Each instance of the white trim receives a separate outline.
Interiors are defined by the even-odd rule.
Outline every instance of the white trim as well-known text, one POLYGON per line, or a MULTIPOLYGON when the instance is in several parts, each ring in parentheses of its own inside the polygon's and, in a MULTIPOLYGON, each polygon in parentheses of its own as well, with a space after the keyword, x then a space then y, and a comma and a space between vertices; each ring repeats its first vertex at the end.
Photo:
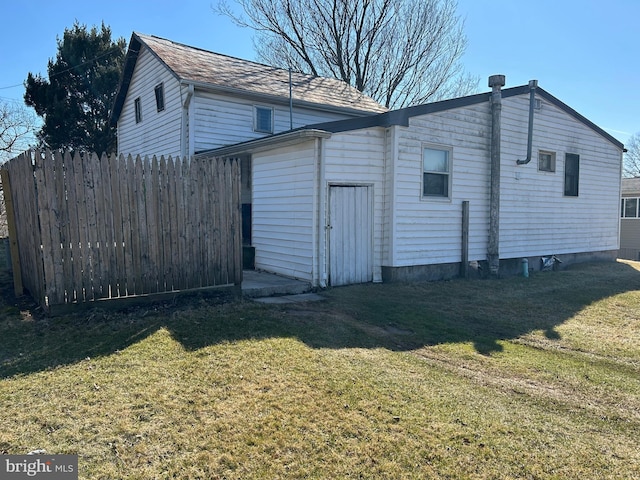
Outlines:
POLYGON ((453 146, 447 145, 443 145, 421 142, 420 169, 420 192, 419 192, 421 201, 432 201, 441 202, 443 201, 452 202, 452 188, 453 184, 452 180, 453 174, 453 146), (446 196, 440 195, 424 195, 424 174, 429 172, 424 172, 424 154, 426 149, 441 151, 446 151, 448 154, 447 161, 448 171, 441 175, 447 175, 447 179, 448 183, 446 196))
POLYGON ((253 128, 254 132, 272 134, 274 133, 274 108, 270 106, 254 104, 253 107, 253 128), (258 121, 258 113, 260 109, 264 110, 268 110, 270 113, 270 129, 263 129, 259 128, 258 121))

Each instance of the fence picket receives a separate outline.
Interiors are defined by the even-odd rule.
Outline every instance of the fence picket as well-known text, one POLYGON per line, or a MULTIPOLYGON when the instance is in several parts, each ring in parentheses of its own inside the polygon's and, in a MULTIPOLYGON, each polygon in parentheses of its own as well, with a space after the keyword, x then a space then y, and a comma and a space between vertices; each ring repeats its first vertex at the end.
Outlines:
POLYGON ((4 165, 11 183, 11 196, 16 226, 15 239, 19 248, 22 283, 43 307, 61 304, 222 285, 241 281, 240 216, 240 173, 238 160, 171 158, 153 158, 104 156, 32 151, 23 154, 4 165))
POLYGON ((120 192, 121 178, 121 170, 126 171, 126 165, 123 158, 118 158, 114 156, 109 159, 108 165, 111 181, 110 198, 113 214, 113 252, 111 270, 113 277, 113 290, 112 295, 119 297, 126 295, 126 289, 124 267, 124 259, 123 218, 121 197, 120 192))

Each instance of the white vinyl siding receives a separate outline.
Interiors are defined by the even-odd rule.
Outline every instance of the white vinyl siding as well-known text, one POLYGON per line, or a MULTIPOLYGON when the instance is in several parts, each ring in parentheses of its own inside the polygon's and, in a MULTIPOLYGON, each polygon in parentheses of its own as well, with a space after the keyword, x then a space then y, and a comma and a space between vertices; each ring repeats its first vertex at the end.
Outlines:
POLYGON ((118 123, 118 153, 131 154, 177 156, 180 152, 181 110, 180 88, 178 82, 165 67, 144 47, 139 55, 137 63, 118 123), (155 86, 163 84, 164 102, 165 110, 158 113, 155 94, 155 86), (136 98, 140 98, 142 121, 136 124, 134 103, 136 98))
POLYGON ((535 111, 532 143, 533 151, 543 150, 556 152, 556 175, 538 171, 535 161, 525 165, 516 165, 516 159, 526 157, 529 97, 524 95, 504 99, 502 113, 502 147, 500 242, 500 258, 506 258, 614 250, 618 248, 619 211, 620 207, 620 151, 606 139, 552 104, 543 100, 541 109, 535 111), (567 153, 579 155, 579 196, 565 196, 565 158, 567 153))
POLYGON ((490 115, 488 103, 410 118, 408 127, 394 127, 397 131, 397 158, 393 167, 393 205, 389 236, 393 246, 386 261, 393 267, 459 262, 461 258, 462 201, 470 201, 469 260, 484 260, 486 255, 488 232, 488 208, 490 115), (449 198, 430 199, 422 196, 423 150, 425 145, 449 146, 451 159, 451 178, 449 198))
POLYGON ((330 185, 372 186, 373 191, 373 282, 382 282, 381 270, 383 250, 383 229, 385 157, 385 149, 386 131, 381 128, 372 128, 343 133, 333 134, 330 138, 323 141, 325 170, 325 186, 328 199, 328 189, 330 185))
POLYGON ((640 192, 624 194, 629 197, 623 197, 621 203, 620 236, 620 241, 619 258, 634 260, 640 260, 640 192))
MULTIPOLYGON (((221 96, 197 90, 193 100, 195 107, 195 151, 198 152, 263 137, 269 134, 254 131, 254 113, 255 101, 238 97, 221 96)), ((295 107, 293 114, 294 128, 317 123, 345 119, 349 116, 295 107)), ((280 133, 290 129, 290 114, 288 104, 273 105, 273 133, 280 133)))
POLYGON ((254 154, 252 161, 252 244, 255 248, 255 268, 309 281, 312 281, 314 212, 315 154, 314 141, 294 146, 272 150, 264 154, 254 154))

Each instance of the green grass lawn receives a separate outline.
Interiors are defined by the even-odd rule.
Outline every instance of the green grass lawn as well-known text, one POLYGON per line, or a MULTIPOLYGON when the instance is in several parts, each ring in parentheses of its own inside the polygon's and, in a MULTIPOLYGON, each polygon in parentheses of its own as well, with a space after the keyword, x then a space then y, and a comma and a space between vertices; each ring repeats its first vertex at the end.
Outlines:
POLYGON ((324 302, 269 306, 243 301, 221 304, 201 299, 135 309, 119 313, 97 310, 48 319, 24 303, 17 304, 5 296, 0 312, 0 453, 23 454, 39 448, 54 454, 79 454, 80 478, 93 479, 275 479, 279 478, 624 479, 640 478, 640 263, 619 262, 576 266, 564 271, 535 274, 528 278, 391 285, 368 284, 326 290, 324 302))

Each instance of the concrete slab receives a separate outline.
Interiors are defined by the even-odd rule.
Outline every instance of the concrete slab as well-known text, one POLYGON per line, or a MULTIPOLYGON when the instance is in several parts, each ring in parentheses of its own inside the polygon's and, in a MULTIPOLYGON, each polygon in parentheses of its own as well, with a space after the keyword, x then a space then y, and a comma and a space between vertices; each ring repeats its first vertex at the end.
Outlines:
POLYGON ((311 290, 311 284, 306 282, 277 275, 261 271, 245 270, 243 273, 242 292, 243 296, 251 298, 267 297, 287 295, 294 295, 306 293, 311 290))
POLYGON ((322 301, 326 298, 314 293, 303 293, 305 294, 289 295, 267 297, 255 298, 253 300, 260 303, 269 304, 282 304, 299 303, 313 301, 322 301))

